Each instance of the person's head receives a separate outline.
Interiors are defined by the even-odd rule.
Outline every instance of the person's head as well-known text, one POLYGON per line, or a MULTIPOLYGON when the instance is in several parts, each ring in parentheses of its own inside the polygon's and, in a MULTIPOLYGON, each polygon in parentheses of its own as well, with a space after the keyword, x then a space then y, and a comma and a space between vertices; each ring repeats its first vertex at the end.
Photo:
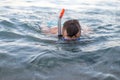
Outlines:
POLYGON ((78 21, 79 20, 74 19, 73 20, 69 20, 64 23, 63 26, 62 31, 63 37, 76 38, 80 37, 81 33, 81 27, 78 21))

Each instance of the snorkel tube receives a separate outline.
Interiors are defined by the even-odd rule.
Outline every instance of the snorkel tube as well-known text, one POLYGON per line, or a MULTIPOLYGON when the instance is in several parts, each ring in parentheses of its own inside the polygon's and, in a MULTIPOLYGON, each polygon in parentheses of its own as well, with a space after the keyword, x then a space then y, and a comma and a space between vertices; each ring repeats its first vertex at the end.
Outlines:
POLYGON ((61 24, 61 20, 64 14, 65 10, 66 9, 62 9, 59 16, 58 21, 58 38, 61 39, 62 37, 61 24))

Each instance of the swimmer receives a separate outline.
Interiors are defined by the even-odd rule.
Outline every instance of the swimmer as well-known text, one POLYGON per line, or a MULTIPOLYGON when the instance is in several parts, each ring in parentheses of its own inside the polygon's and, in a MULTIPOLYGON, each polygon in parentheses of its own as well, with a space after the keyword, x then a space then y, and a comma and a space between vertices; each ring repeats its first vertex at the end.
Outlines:
MULTIPOLYGON (((67 20, 69 21, 64 22, 62 29, 62 40, 70 40, 68 41, 72 40, 70 41, 75 40, 80 40, 81 35, 83 35, 88 32, 90 31, 86 26, 84 30, 82 29, 80 24, 78 20, 74 19, 71 20, 67 20)), ((45 33, 50 34, 57 34, 58 32, 58 27, 53 27, 55 28, 51 28, 47 29, 49 28, 43 29, 44 34, 45 33)))
POLYGON ((80 37, 82 33, 86 31, 87 32, 88 32, 88 28, 87 28, 83 30, 82 29, 80 24, 78 20, 75 19, 69 20, 65 22, 64 23, 62 29, 61 28, 61 20, 64 14, 65 10, 66 9, 62 9, 58 20, 58 27, 51 28, 47 28, 47 26, 45 30, 45 27, 43 28, 42 29, 43 32, 50 34, 57 34, 58 32, 58 37, 59 39, 71 41, 72 40, 80 40, 80 37))

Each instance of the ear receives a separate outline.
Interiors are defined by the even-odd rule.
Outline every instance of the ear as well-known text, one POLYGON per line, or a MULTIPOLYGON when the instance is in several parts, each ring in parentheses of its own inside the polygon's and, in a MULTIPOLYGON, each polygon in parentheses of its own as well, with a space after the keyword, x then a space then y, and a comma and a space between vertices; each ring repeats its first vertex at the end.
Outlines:
POLYGON ((81 32, 79 31, 76 35, 76 37, 80 37, 81 36, 81 32))

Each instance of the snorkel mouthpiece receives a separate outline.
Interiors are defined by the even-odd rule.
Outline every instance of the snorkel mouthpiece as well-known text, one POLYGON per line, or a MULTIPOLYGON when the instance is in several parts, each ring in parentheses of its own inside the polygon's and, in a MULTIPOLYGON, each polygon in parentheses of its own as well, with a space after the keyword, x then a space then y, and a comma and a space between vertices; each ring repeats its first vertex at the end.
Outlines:
POLYGON ((60 13, 58 21, 58 38, 61 39, 62 38, 61 25, 61 20, 64 14, 65 10, 64 8, 63 8, 60 13))

